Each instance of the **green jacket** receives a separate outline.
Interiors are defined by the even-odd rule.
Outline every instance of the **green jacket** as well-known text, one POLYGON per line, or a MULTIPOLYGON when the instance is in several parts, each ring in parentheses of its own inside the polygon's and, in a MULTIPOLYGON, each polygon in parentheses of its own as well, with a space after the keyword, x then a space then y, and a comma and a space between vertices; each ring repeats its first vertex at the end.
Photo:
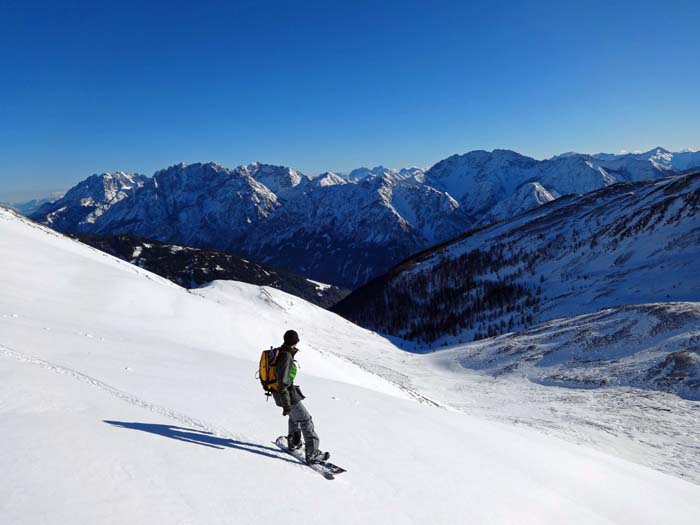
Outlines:
POLYGON ((292 407, 304 398, 298 386, 293 384, 297 369, 294 359, 297 349, 282 345, 278 350, 276 359, 275 368, 278 387, 277 391, 272 392, 276 405, 282 407, 292 407))

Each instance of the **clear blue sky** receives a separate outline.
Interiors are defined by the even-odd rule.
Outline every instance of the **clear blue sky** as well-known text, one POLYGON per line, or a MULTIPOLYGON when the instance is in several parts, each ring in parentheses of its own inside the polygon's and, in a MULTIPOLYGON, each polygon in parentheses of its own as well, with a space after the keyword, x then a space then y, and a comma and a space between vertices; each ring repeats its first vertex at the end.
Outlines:
POLYGON ((0 0, 0 200, 69 187, 94 172, 121 170, 148 173, 175 163, 215 160, 230 167, 255 160, 294 166, 309 174, 379 164, 394 167, 431 164, 451 154, 477 149, 509 148, 539 158, 570 150, 586 152, 644 149, 659 144, 669 148, 700 147, 700 1, 591 1, 501 2, 383 1, 179 2, 10 2, 0 0))

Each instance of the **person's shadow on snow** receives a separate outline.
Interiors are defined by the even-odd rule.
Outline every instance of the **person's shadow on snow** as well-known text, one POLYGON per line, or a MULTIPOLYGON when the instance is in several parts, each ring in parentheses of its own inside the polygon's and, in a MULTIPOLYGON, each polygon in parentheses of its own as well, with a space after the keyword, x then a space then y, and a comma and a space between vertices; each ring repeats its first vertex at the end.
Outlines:
POLYGON ((189 443, 197 444, 217 449, 232 448, 280 460, 295 463, 299 462, 286 457, 284 457, 279 449, 258 444, 239 441, 228 438, 218 437, 206 431, 159 424, 114 421, 104 420, 105 423, 118 427, 141 431, 189 443))

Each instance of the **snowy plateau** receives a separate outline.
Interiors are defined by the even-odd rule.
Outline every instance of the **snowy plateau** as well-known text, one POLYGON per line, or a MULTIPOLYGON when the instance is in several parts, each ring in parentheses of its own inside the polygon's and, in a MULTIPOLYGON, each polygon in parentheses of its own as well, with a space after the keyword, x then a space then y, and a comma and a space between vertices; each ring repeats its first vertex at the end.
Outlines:
MULTIPOLYGON (((0 445, 3 451, 0 484, 0 521, 5 524, 271 523, 331 523, 696 524, 700 515, 700 416, 697 402, 671 394, 622 385, 590 390, 561 388, 547 384, 546 374, 489 375, 474 369, 508 367, 510 357, 487 340, 428 355, 404 352, 386 338, 280 290, 223 280, 190 291, 147 271, 78 242, 5 209, 0 209, 0 445), (291 327, 301 333, 298 380, 321 438, 321 447, 348 471, 330 482, 273 446, 272 441, 287 430, 279 409, 266 400, 254 375, 261 350, 280 342, 281 334, 291 327)), ((637 320, 633 335, 653 326, 662 314, 650 306, 578 317, 504 338, 512 351, 532 352, 531 345, 555 347, 582 330, 606 332, 614 315, 637 320)), ((682 325, 669 323, 648 346, 649 353, 698 331, 696 303, 666 304, 664 315, 681 314, 682 325)), ((638 345, 632 337, 625 344, 611 340, 623 357, 638 345)), ((559 351, 546 364, 552 371, 570 357, 559 351)))

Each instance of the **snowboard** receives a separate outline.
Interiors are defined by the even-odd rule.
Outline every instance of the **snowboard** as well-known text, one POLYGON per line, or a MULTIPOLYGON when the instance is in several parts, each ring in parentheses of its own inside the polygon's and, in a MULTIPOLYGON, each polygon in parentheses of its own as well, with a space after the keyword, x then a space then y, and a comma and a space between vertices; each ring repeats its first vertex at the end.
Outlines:
POLYGON ((316 463, 312 464, 306 464, 305 455, 301 450, 290 450, 288 447, 287 436, 280 436, 274 442, 281 450, 289 454, 297 459, 305 465, 316 471, 326 478, 330 480, 334 479, 336 475, 346 472, 346 470, 329 462, 316 463))

